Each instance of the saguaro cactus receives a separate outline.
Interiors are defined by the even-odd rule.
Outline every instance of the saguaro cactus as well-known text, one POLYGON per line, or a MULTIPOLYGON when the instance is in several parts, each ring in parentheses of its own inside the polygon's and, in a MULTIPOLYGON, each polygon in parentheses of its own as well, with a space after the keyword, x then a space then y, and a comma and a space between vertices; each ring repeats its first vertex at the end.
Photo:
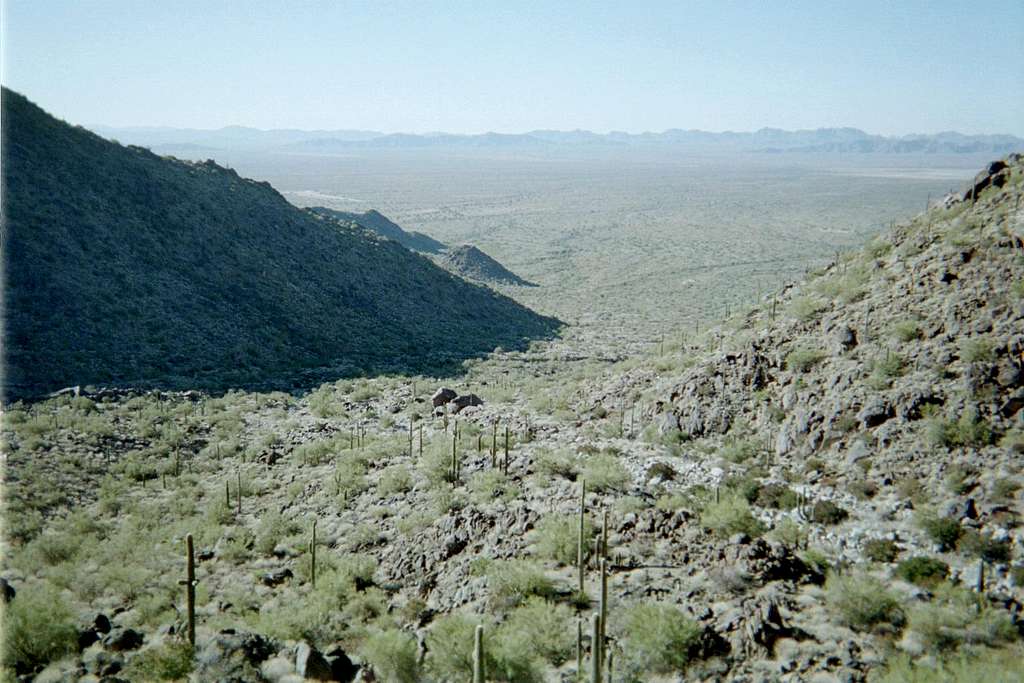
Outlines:
POLYGON ((310 546, 310 551, 311 559, 310 570, 311 584, 314 589, 316 586, 316 531, 317 521, 314 517, 312 524, 310 546))
POLYGON ((475 629, 474 638, 473 671, 473 683, 484 683, 485 672, 484 670, 483 633, 484 629, 482 625, 477 625, 475 629))
POLYGON ((577 663, 576 667, 577 675, 577 679, 581 678, 583 674, 583 664, 584 660, 583 651, 583 627, 581 619, 577 619, 576 649, 577 653, 577 663))
POLYGON ((600 570, 600 596, 599 600, 600 622, 600 643, 602 648, 605 641, 605 637, 608 609, 607 571, 606 560, 602 557, 599 564, 600 570))
POLYGON ((188 621, 187 630, 187 634, 190 645, 195 646, 195 587, 196 583, 195 576, 194 547, 194 542, 192 534, 186 535, 186 557, 187 561, 186 584, 187 617, 188 621))
POLYGON ((602 661, 600 634, 600 617, 598 613, 592 614, 591 625, 591 683, 601 683, 601 668, 602 661))
POLYGON ((580 503, 579 508, 577 560, 578 560, 578 589, 581 594, 584 592, 584 570, 586 558, 584 548, 585 520, 585 493, 586 491, 585 480, 581 479, 580 503))

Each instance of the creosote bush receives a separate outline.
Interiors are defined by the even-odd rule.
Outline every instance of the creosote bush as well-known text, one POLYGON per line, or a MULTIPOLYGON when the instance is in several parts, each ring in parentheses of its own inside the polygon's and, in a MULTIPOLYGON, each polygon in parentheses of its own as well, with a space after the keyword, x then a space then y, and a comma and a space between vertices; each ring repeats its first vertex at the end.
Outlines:
MULTIPOLYGON (((577 515, 551 514, 544 517, 537 526, 536 552, 540 557, 553 560, 563 565, 573 565, 577 562, 579 524, 577 515)), ((584 551, 585 557, 589 555, 596 530, 588 517, 584 517, 584 551)))
POLYGON ((823 359, 825 356, 824 352, 816 349, 806 348, 796 348, 787 355, 785 361, 786 368, 791 371, 799 373, 803 373, 807 371, 823 359))
POLYGON ((917 516, 917 524, 933 542, 939 545, 941 551, 948 551, 953 549, 962 534, 963 529, 957 519, 946 517, 940 517, 930 512, 924 511, 917 516))
POLYGON ((902 561, 898 565, 896 569, 896 575, 903 580, 925 587, 936 585, 945 580, 949 572, 949 568, 946 563, 938 559, 922 556, 915 556, 902 561))
POLYGON ((13 602, 3 605, 1 613, 4 629, 2 648, 4 666, 10 667, 20 672, 30 673, 34 670, 75 651, 77 644, 77 627, 71 610, 58 590, 47 584, 37 584, 21 588, 13 602))
POLYGON ((623 491, 631 479, 629 472, 616 456, 609 453, 599 453, 583 459, 581 474, 586 482, 588 489, 598 492, 609 491, 623 491))
POLYGON ((872 539, 865 542, 863 551, 865 556, 871 561, 883 563, 891 563, 899 556, 899 549, 895 541, 888 539, 872 539))
POLYGON ((905 615, 901 607, 899 598, 893 593, 879 580, 867 574, 841 575, 833 573, 828 576, 825 587, 827 603, 842 623, 855 630, 866 631, 878 625, 887 625, 898 630, 905 622, 905 615))
POLYGON ((753 516, 749 504, 746 499, 739 495, 729 494, 721 497, 719 502, 709 501, 701 514, 701 524, 720 537, 726 538, 737 533, 744 533, 751 537, 760 536, 764 530, 763 524, 753 516))
POLYGON ((360 648, 360 654, 385 683, 416 683, 421 680, 421 671, 418 659, 417 641, 411 634, 395 629, 372 631, 360 648))
POLYGON ((629 674, 666 674, 683 672, 692 658, 701 633, 701 627, 675 606, 662 603, 649 603, 631 606, 622 613, 621 634, 627 659, 625 668, 629 674))

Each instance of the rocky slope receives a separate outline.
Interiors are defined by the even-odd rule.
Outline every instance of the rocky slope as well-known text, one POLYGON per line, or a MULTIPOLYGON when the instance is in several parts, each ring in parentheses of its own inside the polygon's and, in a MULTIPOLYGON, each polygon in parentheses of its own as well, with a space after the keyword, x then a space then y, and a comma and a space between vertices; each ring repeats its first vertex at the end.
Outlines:
POLYGON ((463 277, 473 280, 487 283, 518 286, 537 286, 514 274, 494 259, 473 245, 463 244, 448 249, 446 253, 440 258, 440 263, 449 270, 463 277))
POLYGON ((488 289, 466 283, 394 243, 378 239, 357 226, 298 210, 265 183, 248 180, 211 162, 193 164, 156 156, 142 148, 124 147, 54 119, 20 95, 4 89, 3 100, 6 296, 5 382, 8 395, 29 395, 74 384, 113 383, 217 389, 234 386, 286 387, 369 370, 414 370, 442 366, 555 331, 558 322, 538 315, 488 289))
POLYGON ((468 366, 452 393, 433 393, 441 381, 397 376, 328 384, 309 394, 95 394, 14 406, 3 418, 8 461, 3 578, 14 591, 4 661, 27 680, 173 679, 267 681, 330 680, 469 681, 475 624, 482 624, 489 681, 572 681, 589 668, 593 645, 587 627, 602 595, 597 534, 606 519, 607 641, 615 681, 795 681, 1019 680, 1024 596, 1024 358, 1024 163, 1013 156, 980 174, 976 185, 814 274, 706 331, 682 330, 653 354, 611 363, 574 356, 568 337, 468 366), (184 537, 195 536, 198 561, 196 649, 184 640, 184 537), (584 592, 577 590, 577 519, 584 480, 584 592), (484 401, 462 409, 444 399, 473 393, 484 401), (581 662, 577 661, 576 624, 583 625, 581 662))

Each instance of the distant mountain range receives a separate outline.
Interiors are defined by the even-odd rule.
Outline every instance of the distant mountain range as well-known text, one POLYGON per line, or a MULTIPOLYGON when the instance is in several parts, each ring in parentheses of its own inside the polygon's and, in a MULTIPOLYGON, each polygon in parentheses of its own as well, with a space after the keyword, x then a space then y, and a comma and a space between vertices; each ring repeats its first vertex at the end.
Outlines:
POLYGON ((553 334, 561 323, 537 314, 486 287, 457 278, 428 259, 345 219, 296 208, 267 183, 250 180, 212 162, 187 162, 158 156, 143 148, 122 146, 53 118, 22 95, 3 88, 2 105, 5 286, 4 290, 3 391, 7 399, 35 395, 75 384, 94 384, 221 389, 236 387, 283 388, 314 385, 332 377, 370 372, 425 371, 458 367, 464 359, 553 334))
POLYGON ((487 133, 470 135, 443 133, 413 134, 355 130, 262 130, 235 126, 214 130, 159 128, 116 128, 97 126, 92 129, 104 137, 169 153, 223 150, 285 151, 316 154, 372 149, 462 148, 555 149, 568 147, 615 148, 664 146, 694 149, 764 153, 946 153, 981 153, 999 155, 1024 149, 1024 139, 1009 135, 967 135, 955 132, 890 137, 870 134, 855 128, 826 128, 791 131, 765 127, 755 132, 713 132, 673 129, 658 133, 640 133, 540 130, 517 134, 487 133))

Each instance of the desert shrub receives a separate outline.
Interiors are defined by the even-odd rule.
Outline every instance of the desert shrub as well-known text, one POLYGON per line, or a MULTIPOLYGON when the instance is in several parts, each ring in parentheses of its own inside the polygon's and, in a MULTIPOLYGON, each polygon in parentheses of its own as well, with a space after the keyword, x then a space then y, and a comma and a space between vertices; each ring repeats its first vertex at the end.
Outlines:
POLYGON ((878 486, 875 482, 868 480, 859 480, 851 482, 846 489, 859 500, 864 501, 872 498, 878 493, 878 486))
POLYGON ((995 357, 995 345, 993 341, 986 337, 979 337, 964 340, 959 344, 960 358, 966 362, 991 362, 995 357))
POLYGON ((816 317, 816 315, 827 308, 828 304, 818 298, 809 296, 800 296, 793 299, 788 308, 789 313, 795 318, 801 321, 806 322, 816 317))
POLYGON ((1013 429, 1006 432, 1000 440, 999 443, 1000 446, 1018 454, 1024 454, 1024 431, 1013 429))
POLYGON ((702 631, 699 625, 674 606, 662 603, 648 603, 631 606, 622 616, 622 636, 625 642, 624 649, 628 656, 626 667, 636 673, 668 674, 682 672, 693 657, 702 631))
POLYGON ((499 500, 507 502, 517 497, 520 493, 519 487, 498 469, 486 469, 473 475, 468 484, 472 499, 479 504, 495 500, 499 500))
POLYGON ((352 500, 367 488, 366 477, 366 466, 361 460, 349 457, 339 460, 332 475, 332 482, 335 493, 341 503, 346 503, 352 500))
POLYGON ((913 341, 921 337, 921 332, 920 324, 917 320, 909 319, 904 319, 894 322, 890 329, 890 333, 894 339, 905 343, 913 341))
POLYGON ((918 634, 926 647, 936 652, 945 652, 964 644, 977 645, 995 645, 1017 639, 1017 632, 1009 613, 1003 609, 994 608, 984 599, 966 588, 945 584, 936 589, 934 599, 930 602, 913 606, 909 612, 908 628, 918 634))
POLYGON ((616 456, 605 453, 600 453, 586 458, 583 462, 580 475, 586 482, 588 489, 595 491, 622 491, 631 480, 630 474, 616 456))
POLYGON ((848 518, 849 512, 845 509, 831 501, 823 500, 815 503, 812 508, 811 512, 813 521, 822 524, 831 525, 840 523, 848 518))
POLYGON ((783 510, 789 510, 797 507, 798 497, 796 492, 786 486, 778 484, 768 484, 761 487, 758 491, 754 503, 761 507, 783 510))
POLYGON ((446 438, 435 438, 430 441, 429 445, 425 445, 423 453, 419 458, 418 465, 419 469, 432 485, 438 486, 451 481, 451 444, 446 438))
POLYGON ((559 666, 569 658, 575 649, 575 620, 571 609, 565 604, 553 604, 538 597, 530 597, 524 604, 512 611, 498 632, 497 640, 508 644, 521 643, 521 647, 513 648, 536 654, 555 666, 559 666))
POLYGON ((387 683, 416 683, 421 680, 417 643, 412 635, 396 629, 374 630, 365 640, 359 650, 362 657, 370 665, 381 680, 387 683))
POLYGON ((187 642, 173 641, 168 641, 159 645, 143 650, 131 659, 122 673, 130 680, 180 680, 187 679, 194 666, 194 650, 187 642))
POLYGON ((992 497, 998 501, 1008 501, 1012 499, 1020 488, 1020 483, 1016 479, 1008 478, 999 478, 993 482, 992 489, 992 497))
POLYGON ((487 577, 492 601, 496 607, 515 607, 531 596, 547 598, 554 594, 554 585, 539 567, 530 561, 516 559, 492 562, 487 569, 487 577))
POLYGON ((293 520, 287 518, 277 511, 272 510, 262 515, 256 530, 256 539, 254 549, 262 555, 270 555, 276 546, 286 538, 301 531, 300 525, 293 520))
POLYGON ((73 614, 60 592, 48 584, 21 587, 15 600, 4 606, 1 614, 4 627, 2 647, 4 665, 21 672, 30 672, 75 651, 77 644, 77 628, 73 614))
POLYGON ((1011 555, 1011 541, 1007 539, 1001 541, 982 534, 975 530, 967 530, 961 536, 957 546, 960 551, 981 559, 987 562, 1000 563, 1009 562, 1011 555))
POLYGON ((947 471, 944 479, 944 483, 947 489, 952 493, 956 495, 961 495, 966 493, 972 489, 975 484, 970 480, 977 473, 971 468, 965 467, 961 465, 952 465, 947 471))
POLYGON ((976 409, 965 410, 958 420, 949 420, 939 416, 931 418, 926 421, 925 433, 927 439, 933 446, 949 448, 961 446, 980 447, 988 445, 992 442, 993 435, 989 423, 978 416, 976 409))
POLYGON ((892 243, 885 240, 881 237, 876 237, 864 247, 865 254, 872 259, 877 259, 887 254, 892 248, 892 243))
POLYGON ((403 535, 407 537, 413 537, 432 525, 438 516, 434 511, 421 510, 408 513, 395 519, 395 525, 397 530, 403 535))
POLYGON ((572 454, 564 451, 552 451, 545 449, 541 449, 535 454, 533 462, 535 471, 542 476, 550 478, 560 477, 573 481, 577 478, 577 463, 572 454))
MULTIPOLYGON (((553 560, 561 564, 572 565, 577 562, 579 524, 577 515, 551 514, 544 517, 537 526, 537 533, 536 552, 541 557, 553 560)), ((589 556, 594 535, 596 531, 588 516, 584 516, 584 557, 589 556)))
POLYGON ((755 456, 758 450, 757 444, 750 440, 732 440, 722 447, 719 451, 719 455, 726 460, 733 463, 740 464, 755 456))
POLYGON ((958 653, 953 656, 937 660, 917 661, 906 655, 890 658, 886 663, 885 668, 876 679, 876 683, 976 683, 981 680, 990 683, 1019 683, 1020 662, 1024 657, 1024 653, 1018 648, 993 649, 979 648, 967 653, 958 653))
POLYGON ((896 569, 896 575, 903 580, 922 586, 932 586, 945 580, 949 572, 949 568, 946 563, 938 559, 922 556, 914 556, 899 563, 896 569))
POLYGON ((941 517, 929 512, 922 512, 917 517, 917 524, 934 543, 938 544, 941 551, 948 551, 954 548, 962 533, 963 529, 958 520, 948 517, 941 517))
POLYGON ((808 530, 805 526, 790 518, 785 518, 772 531, 772 537, 778 542, 790 548, 799 548, 804 546, 808 543, 809 534, 808 530))
POLYGON ((886 380, 898 377, 904 373, 905 365, 905 361, 903 357, 898 354, 892 353, 888 353, 877 358, 871 363, 871 373, 874 377, 882 380, 886 380))
POLYGON ((675 469, 669 464, 665 462, 655 462, 646 470, 646 480, 659 479, 663 481, 674 481, 677 474, 675 469))
POLYGON ((413 485, 412 476, 408 468, 402 465, 393 465, 385 469, 381 474, 378 484, 378 493, 382 496, 389 496, 407 492, 412 489, 413 485))
POLYGON ((847 304, 852 303, 863 297, 866 291, 865 287, 870 279, 870 272, 865 266, 855 266, 849 268, 845 273, 828 278, 815 283, 815 289, 823 296, 838 300, 847 304))
POLYGON ((451 613, 436 619, 425 636, 428 653, 425 666, 440 680, 472 680, 472 663, 474 635, 476 626, 481 623, 481 618, 461 613, 451 613))
POLYGON ((710 501, 705 507, 701 515, 701 524, 720 537, 728 537, 737 533, 744 533, 751 537, 758 537, 764 530, 763 525, 753 515, 746 499, 734 494, 720 497, 719 502, 710 501))
POLYGON ((865 631, 877 625, 889 625, 896 628, 901 627, 905 621, 905 616, 896 595, 889 591, 881 581, 868 575, 847 575, 829 574, 825 588, 828 607, 834 611, 840 621, 854 630, 865 631))
POLYGON ((831 569, 832 565, 827 555, 820 550, 814 548, 810 548, 798 553, 798 556, 805 564, 819 574, 823 575, 831 569))
POLYGON ((822 360, 826 356, 821 350, 806 348, 797 348, 792 351, 786 356, 785 365, 788 370, 799 373, 805 372, 822 360))
POLYGON ((693 503, 692 499, 683 494, 673 493, 667 493, 658 497, 654 505, 656 509, 664 511, 673 512, 688 507, 693 503))
POLYGON ((872 539, 865 542, 863 551, 866 558, 874 562, 887 563, 893 562, 899 556, 899 550, 897 544, 892 539, 872 539))

